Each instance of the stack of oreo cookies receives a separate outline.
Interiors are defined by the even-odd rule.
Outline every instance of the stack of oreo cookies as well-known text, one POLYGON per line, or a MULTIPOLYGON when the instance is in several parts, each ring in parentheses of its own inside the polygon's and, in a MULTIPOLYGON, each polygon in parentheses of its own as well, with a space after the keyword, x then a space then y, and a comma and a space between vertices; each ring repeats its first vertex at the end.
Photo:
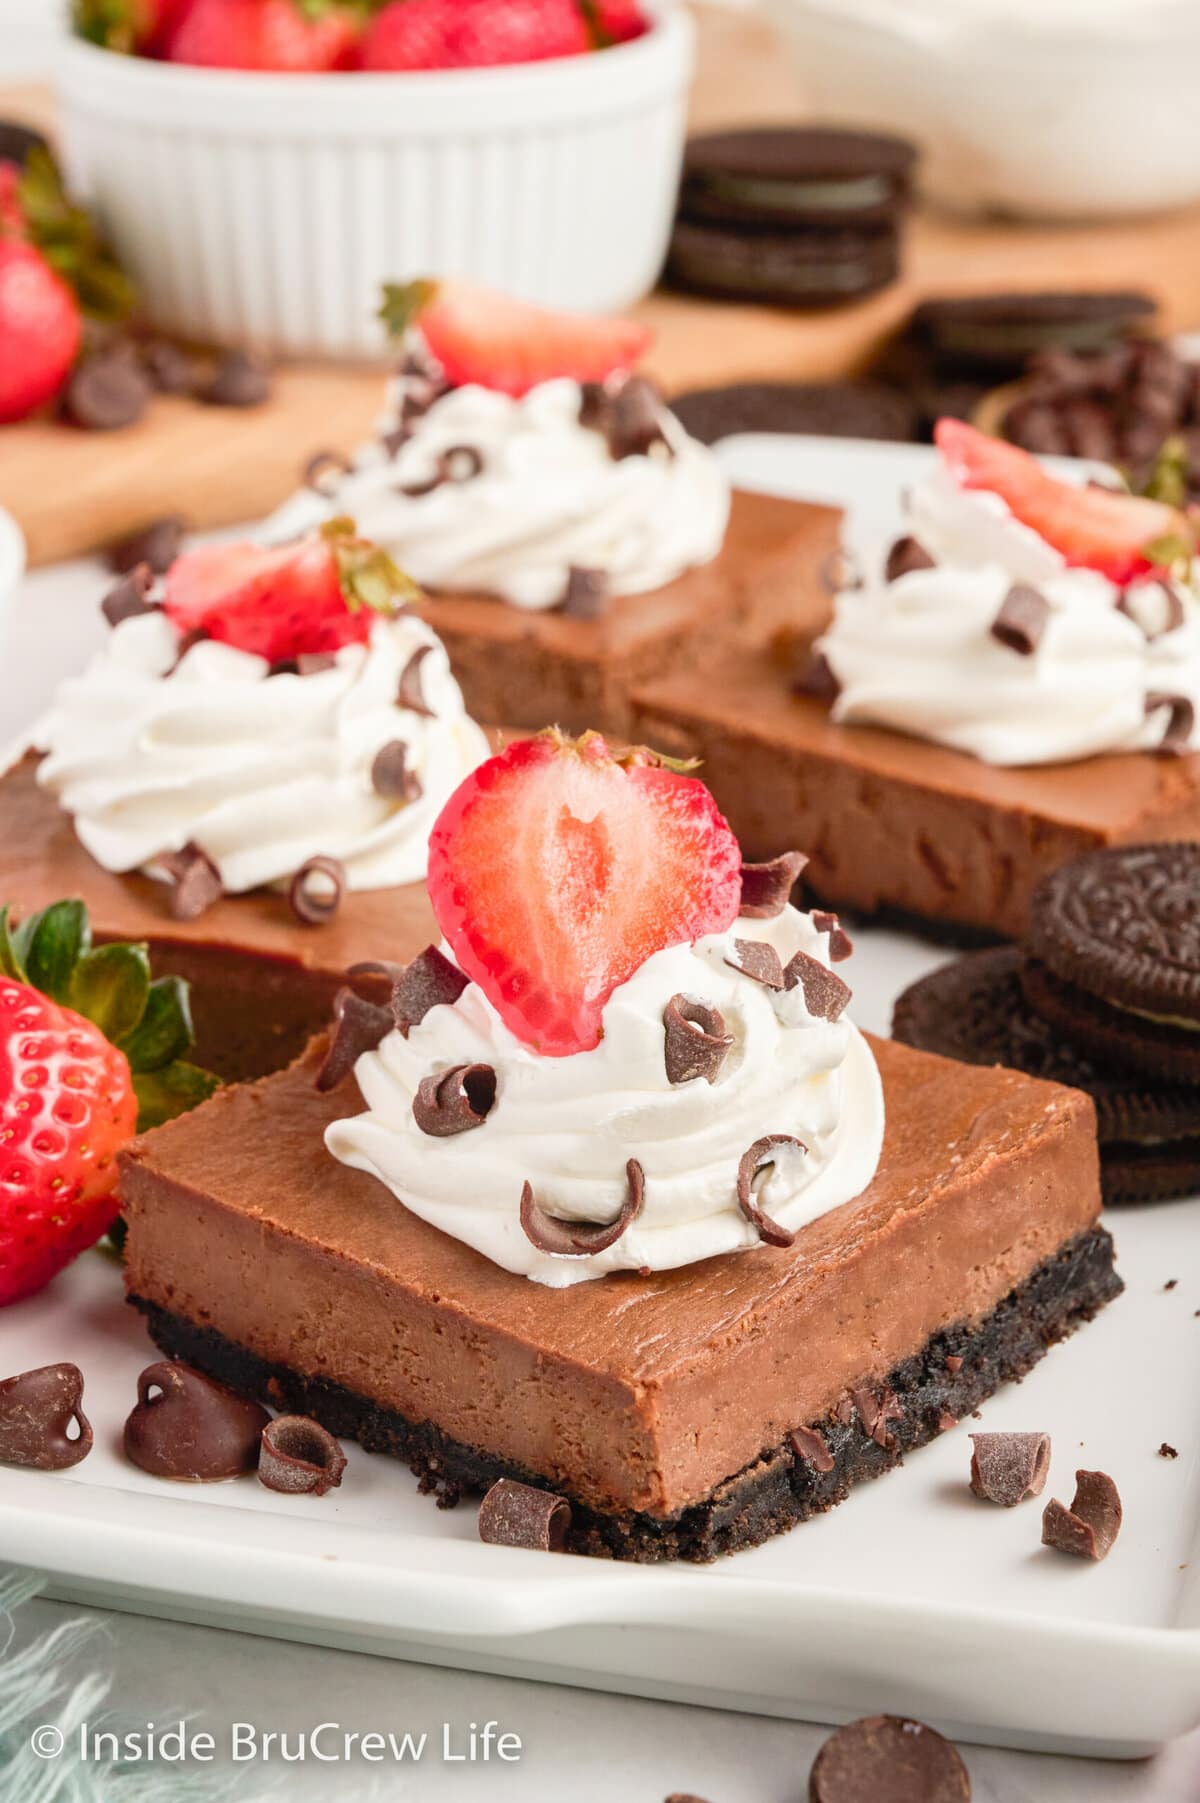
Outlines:
POLYGON ((1085 1090, 1096 1102, 1104 1194, 1109 1203, 1147 1202, 1200 1190, 1200 843, 1115 847, 1067 864, 1045 878, 1034 895, 1025 944, 968 954, 912 985, 896 1002, 892 1035, 905 1044, 970 1063, 1004 1065, 1085 1090))
POLYGON ((667 279, 681 288, 722 298, 798 307, 832 307, 871 293, 893 282, 899 271, 900 230, 907 203, 915 148, 904 140, 862 131, 778 127, 726 131, 693 138, 686 149, 678 212, 666 270, 667 279))

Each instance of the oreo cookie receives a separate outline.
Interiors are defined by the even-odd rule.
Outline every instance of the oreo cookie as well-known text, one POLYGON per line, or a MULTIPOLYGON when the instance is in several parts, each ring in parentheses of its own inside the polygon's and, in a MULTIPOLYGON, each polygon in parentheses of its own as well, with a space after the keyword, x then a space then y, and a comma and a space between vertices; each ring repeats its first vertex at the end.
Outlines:
POLYGON ((865 296, 890 284, 899 273, 899 246, 896 231, 888 227, 841 227, 825 229, 746 231, 727 225, 679 219, 674 228, 664 274, 677 287, 718 298, 792 307, 827 307, 865 296))
POLYGON ((689 219, 727 224, 775 227, 871 225, 890 224, 907 199, 917 150, 904 139, 874 133, 826 128, 764 127, 721 131, 692 138, 685 151, 680 202, 681 213, 689 219))
POLYGON ((928 299, 915 308, 909 327, 917 338, 926 340, 940 364, 1007 375, 1019 375, 1031 357, 1052 347, 1079 354, 1099 351, 1128 337, 1132 330, 1153 320, 1157 305, 1151 297, 1139 292, 1064 292, 1002 293, 928 299))
POLYGON ((673 399, 670 406, 691 436, 709 445, 725 437, 745 432, 803 434, 906 442, 916 434, 916 410, 906 396, 883 383, 861 382, 817 383, 750 382, 690 391, 673 399))

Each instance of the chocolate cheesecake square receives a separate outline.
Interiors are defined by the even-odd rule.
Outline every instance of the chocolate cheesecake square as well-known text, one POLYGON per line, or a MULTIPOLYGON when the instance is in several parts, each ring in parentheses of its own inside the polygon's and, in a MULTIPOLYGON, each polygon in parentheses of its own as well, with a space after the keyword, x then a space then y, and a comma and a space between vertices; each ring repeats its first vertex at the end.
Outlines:
POLYGON ((227 1089, 189 1115, 135 1142, 122 1159, 128 1292, 161 1347, 245 1393, 315 1417, 333 1432, 404 1460, 448 1503, 505 1475, 561 1491, 573 1503, 573 1550, 639 1560, 702 1559, 756 1543, 843 1499, 854 1482, 884 1472, 1033 1363, 1121 1289, 1101 1226, 1094 1107, 1082 1093, 1004 1070, 959 1065, 888 1042, 873 1042, 884 1085, 888 1127, 878 1173, 864 1194, 802 1228, 789 1248, 763 1247, 656 1274, 625 1273, 554 1290, 510 1273, 411 1214, 374 1178, 336 1163, 322 1144, 325 1126, 359 1106, 351 1084, 324 1096, 313 1085, 325 1048, 318 1041, 293 1068, 257 1084, 227 1089))

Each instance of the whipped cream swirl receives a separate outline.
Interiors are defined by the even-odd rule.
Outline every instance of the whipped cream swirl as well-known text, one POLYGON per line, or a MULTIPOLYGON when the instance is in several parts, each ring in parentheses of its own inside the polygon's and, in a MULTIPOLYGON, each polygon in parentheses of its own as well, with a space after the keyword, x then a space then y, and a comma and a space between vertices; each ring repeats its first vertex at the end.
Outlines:
POLYGON ((867 1043, 845 1017, 833 1023, 808 1013, 802 990, 774 991, 729 964, 737 939, 767 941, 785 964, 799 950, 827 964, 828 942, 809 917, 788 906, 775 920, 739 919, 728 932, 659 951, 611 995, 603 1014, 603 1037, 596 1049, 562 1057, 542 1056, 515 1038, 477 986, 471 983, 454 1004, 434 1007, 405 1037, 395 1030, 355 1065, 367 1112, 330 1125, 325 1140, 335 1159, 376 1176, 412 1211, 508 1270, 559 1288, 621 1269, 665 1270, 760 1244, 737 1199, 738 1163, 756 1140, 771 1134, 793 1135, 807 1150, 785 1148, 755 1187, 755 1203, 789 1233, 859 1194, 873 1177, 883 1139, 883 1099, 878 1071, 867 1043), (526 1181, 540 1206, 563 1221, 614 1222, 626 1195, 626 1161, 633 1158, 644 1168, 642 1212, 608 1249, 580 1256, 551 1255, 534 1246, 520 1225, 519 1204, 526 1181), (412 1105, 422 1079, 465 1063, 487 1063, 496 1073, 496 1098, 482 1125, 449 1137, 432 1137, 418 1127, 412 1105), (713 1083, 698 1075, 672 1085, 665 1064, 664 1008, 679 993, 718 1010, 733 1041, 713 1083))
POLYGON ((104 649, 80 676, 63 683, 34 737, 45 754, 38 778, 74 817, 77 835, 90 855, 109 871, 156 870, 162 856, 194 840, 216 865, 227 893, 288 881, 311 856, 326 855, 342 861, 350 889, 373 889, 420 881, 426 872, 429 829, 454 788, 490 753, 484 734, 468 717, 441 642, 417 616, 375 621, 368 643, 343 647, 330 667, 307 675, 269 674, 265 659, 216 641, 200 640, 178 660, 180 640, 165 612, 157 611, 125 620, 110 633, 104 649), (420 795, 406 802, 374 792, 372 762, 384 746, 399 739, 407 748, 406 767, 420 783, 420 795), (420 683, 429 716, 397 704, 400 677, 414 656, 421 651, 420 683))
POLYGON ((984 491, 961 491, 941 468, 913 490, 909 500, 910 531, 935 564, 886 581, 882 560, 837 596, 834 623, 817 645, 840 687, 832 712, 836 721, 875 723, 958 749, 994 765, 1028 766, 1081 759, 1107 752, 1153 750, 1200 711, 1200 605, 1191 589, 1145 581, 1123 591, 1100 573, 1068 566, 1056 550, 1013 517, 1000 497, 984 491), (1011 587, 1034 586, 1048 608, 1042 635, 1029 655, 1013 649, 991 631, 1011 587))
MULTIPOLYGON (((540 384, 519 400, 474 384, 450 390, 411 420, 411 434, 391 457, 384 442, 361 450, 352 469, 320 495, 308 491, 295 497, 268 523, 271 537, 286 537, 334 514, 352 514, 362 535, 384 546, 421 585, 434 590, 487 593, 525 610, 546 611, 563 603, 572 568, 604 572, 611 594, 650 592, 716 556, 724 539, 730 504, 729 483, 711 451, 690 437, 666 406, 659 404, 656 422, 664 440, 646 452, 613 458, 603 432, 581 423, 582 392, 578 383, 563 379, 540 384), (459 474, 442 480, 443 459, 452 453, 450 467, 459 474)), ((385 432, 405 417, 406 378, 400 377, 395 388, 396 414, 384 424, 385 432)))

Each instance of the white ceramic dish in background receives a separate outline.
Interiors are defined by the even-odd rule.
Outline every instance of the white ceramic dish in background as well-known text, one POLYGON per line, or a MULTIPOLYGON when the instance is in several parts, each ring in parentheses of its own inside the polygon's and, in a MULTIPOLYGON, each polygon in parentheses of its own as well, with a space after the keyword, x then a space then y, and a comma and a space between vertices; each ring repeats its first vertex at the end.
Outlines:
POLYGON ((1176 206, 1200 197, 1200 109, 1195 102, 1195 70, 1200 64, 1200 8, 1191 0, 887 0, 764 0, 790 41, 820 116, 899 132, 923 146, 919 179, 926 192, 956 208, 1052 218, 1117 216, 1176 206))
POLYGON ((3 659, 8 640, 16 598, 25 567, 25 542, 19 527, 10 514, 0 507, 0 668, 4 667, 3 659))
POLYGON ((675 203, 693 53, 692 23, 677 0, 649 0, 655 27, 644 37, 593 55, 508 67, 419 73, 282 75, 193 68, 113 54, 75 39, 64 47, 60 68, 64 140, 70 178, 96 206, 160 326, 191 336, 246 343, 290 354, 378 356, 383 348, 376 312, 382 282, 423 275, 465 275, 552 306, 599 312, 621 310, 652 287, 662 262, 675 203))

